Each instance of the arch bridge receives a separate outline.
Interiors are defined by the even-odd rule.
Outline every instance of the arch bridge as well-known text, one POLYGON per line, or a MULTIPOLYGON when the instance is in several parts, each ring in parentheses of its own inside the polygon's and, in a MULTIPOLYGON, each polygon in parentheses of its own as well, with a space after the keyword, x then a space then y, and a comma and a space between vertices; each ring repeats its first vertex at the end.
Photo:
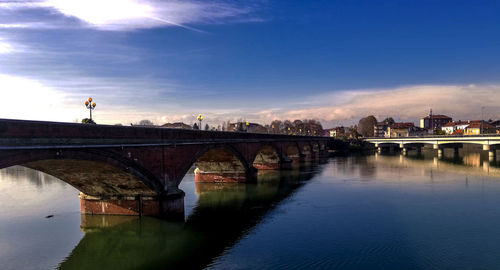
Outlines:
POLYGON ((191 167, 195 166, 195 178, 197 182, 247 182, 256 180, 256 173, 260 170, 289 169, 300 162, 314 161, 327 154, 327 143, 329 139, 324 137, 297 136, 175 129, 152 127, 134 127, 80 124, 0 119, 0 168, 19 165, 34 169, 54 176, 80 190, 81 213, 136 215, 184 215, 184 192, 179 189, 180 182, 191 167))
POLYGON ((438 156, 442 156, 445 148, 454 148, 457 154, 459 149, 465 144, 481 145, 484 151, 488 151, 490 159, 496 159, 496 152, 500 147, 500 135, 472 135, 470 136, 436 136, 414 137, 403 137, 391 138, 377 137, 364 139, 368 142, 373 143, 379 152, 381 152, 383 148, 393 149, 395 147, 399 147, 405 154, 410 149, 416 149, 420 152, 422 147, 425 145, 432 145, 438 152, 438 156))

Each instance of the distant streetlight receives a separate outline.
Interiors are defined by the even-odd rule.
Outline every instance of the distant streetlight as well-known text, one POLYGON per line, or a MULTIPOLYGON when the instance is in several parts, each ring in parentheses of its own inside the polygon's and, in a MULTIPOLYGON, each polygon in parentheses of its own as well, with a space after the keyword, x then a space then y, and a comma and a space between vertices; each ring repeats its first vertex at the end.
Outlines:
POLYGON ((246 126, 246 132, 248 132, 248 128, 250 124, 247 120, 245 124, 246 126))
POLYGON ((197 118, 197 119, 199 122, 199 129, 202 130, 202 122, 203 118, 202 114, 199 114, 197 118))
POLYGON ((92 110, 94 110, 96 106, 96 103, 95 102, 91 102, 94 100, 90 97, 89 96, 88 100, 85 101, 85 105, 88 110, 89 108, 90 116, 90 122, 92 122, 92 110))

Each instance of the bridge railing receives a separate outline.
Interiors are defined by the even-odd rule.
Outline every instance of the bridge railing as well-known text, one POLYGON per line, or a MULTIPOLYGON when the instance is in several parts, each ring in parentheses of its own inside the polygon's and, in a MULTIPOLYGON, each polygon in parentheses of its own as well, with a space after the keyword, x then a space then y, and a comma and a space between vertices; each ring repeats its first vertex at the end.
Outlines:
POLYGON ((500 134, 495 134, 491 133, 493 134, 488 134, 468 135, 434 135, 428 136, 430 135, 422 136, 416 136, 396 137, 372 137, 362 138, 363 140, 372 139, 396 139, 415 138, 464 138, 483 137, 500 137, 500 134))
POLYGON ((71 138, 88 139, 86 138, 141 140, 141 139, 152 140, 207 140, 242 139, 280 139, 285 140, 289 139, 296 140, 328 140, 330 137, 312 136, 257 133, 235 132, 190 130, 169 128, 126 126, 102 125, 95 125, 75 123, 50 122, 21 120, 0 119, 0 138, 24 138, 28 139, 41 138, 71 138))

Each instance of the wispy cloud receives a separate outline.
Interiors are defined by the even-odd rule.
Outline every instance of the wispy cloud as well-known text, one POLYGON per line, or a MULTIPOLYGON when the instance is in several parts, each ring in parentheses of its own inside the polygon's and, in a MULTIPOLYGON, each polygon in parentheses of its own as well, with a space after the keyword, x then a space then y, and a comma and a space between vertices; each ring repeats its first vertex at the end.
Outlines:
POLYGON ((485 118, 500 119, 500 85, 493 84, 491 85, 423 85, 399 87, 385 89, 355 90, 340 92, 328 93, 312 99, 318 101, 314 107, 313 104, 308 108, 280 112, 279 116, 285 118, 314 118, 323 120, 327 125, 354 124, 362 117, 373 115, 381 119, 391 116, 398 120, 415 121, 428 114, 431 107, 435 113, 446 114, 455 119, 479 119, 481 115, 481 107, 485 107, 485 118), (331 105, 325 105, 328 101, 331 105))
POLYGON ((0 10, 4 16, 0 23, 0 28, 43 28, 77 26, 102 30, 126 31, 131 30, 175 26, 197 31, 202 31, 189 25, 195 24, 214 24, 230 22, 259 21, 255 14, 255 4, 251 5, 217 0, 206 1, 188 0, 181 1, 177 0, 161 1, 139 0, 44 0, 37 1, 22 0, 18 1, 9 1, 5 3, 0 3, 0 10), (43 20, 39 17, 24 18, 20 20, 23 12, 34 9, 43 12, 43 20), (70 20, 61 20, 61 16, 70 20))
MULTIPOLYGON (((364 89, 344 91, 335 91, 307 98, 304 102, 301 98, 288 104, 285 108, 274 108, 256 111, 250 111, 235 113, 213 112, 206 119, 211 119, 216 123, 229 120, 234 121, 241 118, 261 123, 269 123, 276 119, 282 120, 287 119, 291 120, 298 119, 318 119, 327 127, 356 124, 360 118, 370 115, 374 115, 381 120, 389 116, 399 121, 408 121, 418 123, 418 119, 428 114, 430 108, 436 113, 449 115, 454 119, 481 119, 481 107, 484 107, 484 119, 500 119, 500 85, 496 84, 489 85, 420 85, 378 89, 364 89)), ((186 118, 175 114, 163 118, 167 120, 181 121, 186 118)))
POLYGON ((327 93, 310 99, 306 108, 298 96, 296 101, 279 108, 263 103, 261 107, 271 107, 264 110, 249 110, 235 109, 230 101, 226 107, 197 107, 173 102, 172 97, 182 94, 177 90, 183 86, 161 82, 155 82, 148 79, 133 78, 79 77, 72 76, 69 80, 48 80, 0 74, 0 80, 5 100, 9 100, 6 106, 0 107, 0 117, 60 121, 72 121, 76 118, 81 119, 87 116, 82 102, 89 96, 93 96, 99 104, 95 116, 99 123, 110 124, 119 123, 128 124, 137 122, 143 119, 148 119, 158 124, 181 121, 190 124, 194 123, 198 113, 205 114, 205 123, 216 126, 228 120, 233 121, 242 119, 265 124, 277 119, 319 119, 326 127, 355 124, 362 117, 373 115, 380 119, 391 116, 398 120, 417 122, 418 118, 427 114, 431 107, 435 113, 446 114, 456 119, 479 119, 481 115, 481 107, 485 107, 484 118, 500 119, 500 85, 419 85, 386 89, 358 90, 327 93), (142 89, 147 89, 147 95, 140 94, 142 89), (296 107, 301 109, 289 109, 296 107))
POLYGON ((10 53, 14 51, 14 49, 11 44, 1 39, 0 40, 0 54, 5 54, 10 53))

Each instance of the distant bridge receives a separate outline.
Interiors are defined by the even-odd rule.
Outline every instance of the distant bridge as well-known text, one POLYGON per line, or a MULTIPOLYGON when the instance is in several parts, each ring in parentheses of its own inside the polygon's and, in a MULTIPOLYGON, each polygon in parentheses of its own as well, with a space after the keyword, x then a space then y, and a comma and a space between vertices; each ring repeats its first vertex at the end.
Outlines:
POLYGON ((427 144, 429 145, 433 145, 433 149, 438 149, 438 156, 442 156, 443 149, 448 148, 454 148, 456 152, 465 144, 470 144, 481 145, 484 151, 488 151, 490 159, 496 159, 496 150, 500 149, 500 135, 475 135, 471 136, 436 136, 414 137, 398 137, 392 138, 378 137, 366 138, 365 141, 375 144, 375 146, 380 153, 384 147, 391 149, 395 146, 400 147, 405 154, 410 149, 417 149, 419 152, 423 146, 427 144))
POLYGON ((184 213, 184 192, 178 188, 184 176, 194 164, 196 168, 196 182, 240 182, 253 181, 258 170, 286 169, 302 161, 314 161, 328 154, 327 144, 330 139, 325 137, 298 136, 229 132, 171 129, 152 127, 134 127, 64 123, 0 119, 0 169, 15 165, 22 165, 54 176, 71 185, 80 191, 82 213, 102 214, 153 215, 164 213, 184 213))

